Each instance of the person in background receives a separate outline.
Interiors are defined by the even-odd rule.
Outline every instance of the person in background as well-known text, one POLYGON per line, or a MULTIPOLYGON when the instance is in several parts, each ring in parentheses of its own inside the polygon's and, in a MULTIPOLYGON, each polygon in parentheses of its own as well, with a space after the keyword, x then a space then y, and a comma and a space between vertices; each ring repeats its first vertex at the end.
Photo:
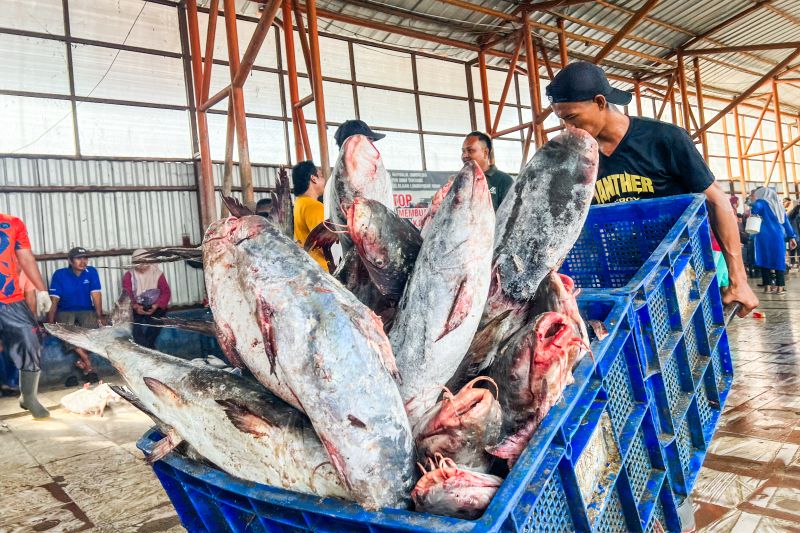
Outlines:
MULTIPOLYGON (((133 313, 133 327, 132 332, 134 342, 148 348, 155 348, 155 343, 161 331, 159 327, 151 327, 147 325, 156 323, 155 319, 165 316, 171 297, 171 290, 162 271, 153 264, 137 264, 122 276, 122 287, 124 292, 130 300, 133 313)), ((134 262, 148 251, 142 249, 138 249, 131 255, 134 262)))
POLYGON ((270 219, 273 210, 271 198, 263 198, 258 201, 256 205, 255 214, 259 215, 267 219, 270 219))
MULTIPOLYGON (((294 237, 302 248, 310 232, 324 220, 324 206, 318 199, 324 192, 326 181, 321 172, 312 161, 304 161, 299 163, 292 168, 293 193, 296 197, 294 208, 294 237)), ((328 273, 329 268, 322 249, 314 248, 308 252, 314 260, 328 273)))
POLYGON ((462 153, 461 158, 463 163, 472 160, 480 167, 487 179, 488 184, 494 210, 496 211, 513 184, 513 179, 507 174, 497 169, 493 162, 493 147, 491 138, 483 132, 473 131, 466 136, 462 144, 462 153))
POLYGON ((717 243, 728 269, 730 285, 723 293, 723 304, 741 303, 738 315, 743 317, 758 306, 758 299, 748 283, 742 257, 736 218, 728 198, 719 185, 686 131, 672 124, 647 118, 627 116, 616 107, 630 104, 632 94, 611 87, 602 69, 592 63, 576 61, 561 69, 546 89, 554 114, 568 126, 583 129, 597 140, 599 149, 599 165, 595 191, 595 203, 608 203, 670 196, 688 193, 704 193, 707 201, 710 224, 717 243))
POLYGON ((760 231, 754 235, 755 246, 755 264, 761 268, 764 293, 774 292, 778 294, 785 294, 786 246, 785 241, 789 238, 789 247, 794 250, 797 246, 797 236, 790 224, 785 211, 778 199, 777 193, 772 189, 765 187, 759 187, 754 191, 755 200, 751 207, 751 216, 761 216, 761 224, 760 231))
MULTIPOLYGON (((95 328, 106 323, 102 310, 102 289, 98 273, 94 268, 88 265, 88 251, 81 247, 75 247, 68 252, 68 258, 69 266, 55 271, 52 277, 49 292, 53 303, 47 317, 47 322, 71 325, 77 325, 84 328, 95 328)), ((91 381, 96 379, 92 365, 87 351, 81 348, 65 344, 67 351, 74 351, 79 358, 75 363, 91 381)))
MULTIPOLYGON (((0 395, 4 396, 15 396, 19 394, 19 387, 18 373, 10 358, 5 356, 4 348, 0 340, 0 372, 0 395)), ((32 282, 28 279, 24 272, 19 270, 19 286, 24 296, 24 299, 34 318, 38 320, 38 315, 36 289, 32 282)))
POLYGON ((347 120, 340 125, 334 134, 334 139, 339 149, 343 146, 345 140, 352 135, 360 134, 364 135, 373 141, 377 141, 381 139, 385 138, 386 134, 376 133, 363 121, 359 120, 347 120))
MULTIPOLYGON (((789 221, 796 234, 800 235, 800 202, 786 198, 784 201, 784 207, 786 208, 789 221)), ((796 247, 789 251, 790 267, 796 268, 800 269, 800 247, 796 247)))
POLYGON ((0 340, 3 344, 5 356, 10 357, 19 373, 20 397, 20 406, 30 412, 35 419, 49 418, 49 411, 38 401, 38 387, 41 370, 41 344, 37 334, 38 328, 34 315, 26 302, 19 280, 19 271, 24 272, 36 290, 36 314, 48 312, 51 303, 31 248, 26 226, 22 220, 11 215, 0 213, 0 340))

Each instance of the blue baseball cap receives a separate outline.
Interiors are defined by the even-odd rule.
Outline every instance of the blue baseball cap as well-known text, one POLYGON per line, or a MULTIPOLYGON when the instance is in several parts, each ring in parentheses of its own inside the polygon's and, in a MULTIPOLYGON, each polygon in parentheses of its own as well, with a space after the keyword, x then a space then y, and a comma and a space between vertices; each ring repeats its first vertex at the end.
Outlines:
POLYGON ((628 105, 632 98, 632 94, 612 87, 609 83, 604 72, 600 67, 588 62, 578 61, 569 64, 558 72, 546 89, 546 93, 551 103, 557 103, 578 102, 591 100, 598 95, 603 95, 608 102, 620 105, 628 105))

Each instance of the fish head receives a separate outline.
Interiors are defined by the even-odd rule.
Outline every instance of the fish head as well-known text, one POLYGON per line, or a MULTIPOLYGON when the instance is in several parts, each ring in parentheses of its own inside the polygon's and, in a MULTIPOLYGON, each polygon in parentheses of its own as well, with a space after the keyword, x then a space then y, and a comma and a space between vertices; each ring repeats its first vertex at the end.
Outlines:
POLYGON ((538 365, 548 365, 555 360, 566 359, 569 348, 573 342, 574 335, 569 318, 559 312, 548 312, 540 315, 535 321, 534 330, 535 335, 534 362, 538 365))
POLYGON ((336 182, 339 201, 344 212, 348 211, 351 203, 355 197, 360 196, 372 197, 371 193, 379 184, 375 183, 384 178, 383 164, 380 153, 369 138, 364 135, 358 134, 347 138, 342 149, 342 154, 345 179, 336 182))
POLYGON ((487 180, 481 168, 473 161, 469 160, 464 165, 459 173, 455 177, 450 185, 449 190, 444 193, 446 197, 450 197, 453 204, 458 205, 475 205, 481 203, 492 203, 487 180))
POLYGON ((475 519, 481 516, 502 483, 502 479, 496 476, 468 470, 457 467, 453 461, 443 458, 436 467, 431 460, 431 469, 420 478, 411 494, 417 511, 466 519, 475 519))
POLYGON ((599 161, 599 148, 596 139, 586 131, 575 127, 567 127, 562 133, 553 139, 552 143, 565 152, 563 157, 573 164, 572 168, 577 169, 574 179, 579 183, 593 187, 597 176, 599 161))
POLYGON ((230 217, 213 222, 206 230, 203 241, 203 253, 206 263, 214 260, 229 252, 230 248, 261 233, 272 226, 264 217, 257 215, 251 215, 242 217, 230 217))
POLYGON ((437 451, 452 456, 460 451, 464 444, 483 440, 486 433, 499 433, 501 418, 500 406, 496 398, 498 385, 490 378, 481 376, 466 384, 455 396, 446 389, 444 398, 435 407, 418 432, 417 439, 419 451, 433 457, 437 451), (495 394, 490 389, 474 387, 479 381, 488 381, 494 386, 495 394))
POLYGON ((386 226, 388 217, 386 208, 379 202, 361 197, 355 197, 347 212, 347 221, 348 231, 360 255, 367 265, 379 269, 385 269, 389 263, 389 252, 385 242, 384 230, 386 226))

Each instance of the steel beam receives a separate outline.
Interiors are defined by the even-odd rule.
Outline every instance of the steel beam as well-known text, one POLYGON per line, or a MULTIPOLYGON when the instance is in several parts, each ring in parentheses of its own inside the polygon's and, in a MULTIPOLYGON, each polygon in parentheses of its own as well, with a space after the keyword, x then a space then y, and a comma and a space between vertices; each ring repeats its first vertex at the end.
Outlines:
MULTIPOLYGON (((199 109, 196 113, 198 132, 198 142, 200 149, 200 169, 199 192, 201 211, 201 219, 204 229, 216 219, 216 214, 213 169, 209 141, 208 125, 206 112, 199 109)), ((197 7, 196 0, 186 0, 190 48, 195 100, 199 100, 202 94, 203 73, 197 7)))
MULTIPOLYGON (((233 107, 236 130, 236 135, 239 157, 239 170, 241 185, 243 189, 243 200, 245 205, 253 204, 254 196, 251 165, 250 161, 245 108, 243 92, 242 88, 233 85, 230 92, 230 97, 233 101, 233 107)), ((240 68, 240 60, 235 0, 223 0, 229 63, 229 68, 231 80, 235 80, 240 68)))
POLYGON ((711 119, 702 127, 693 134, 695 138, 723 117, 740 103, 746 99, 765 83, 770 80, 796 57, 800 55, 800 48, 797 48, 787 56, 769 72, 742 93, 731 101, 727 106, 711 119))
POLYGON ((774 104, 775 125, 776 133, 776 142, 778 147, 777 158, 779 174, 784 190, 784 195, 788 195, 789 192, 785 158, 784 153, 786 149, 783 142, 782 119, 779 97, 778 84, 772 79, 772 92, 774 104))
POLYGON ((647 14, 655 7, 659 0, 647 0, 625 24, 605 45, 601 50, 594 58, 594 63, 596 64, 603 60, 619 43, 632 29, 636 27, 647 14))
POLYGON ((327 178, 330 174, 330 163, 327 140, 327 128, 325 110, 323 85, 317 17, 316 0, 307 0, 307 18, 309 42, 311 53, 311 63, 313 71, 311 75, 311 83, 315 100, 316 122, 318 131, 320 152, 320 161, 319 165, 323 170, 323 175, 327 178))
POLYGON ((543 145, 543 127, 537 121, 542 111, 540 90, 539 67, 535 49, 533 43, 529 19, 526 12, 523 16, 523 35, 526 53, 527 76, 532 112, 533 135, 537 148, 543 145))
POLYGON ((762 50, 772 50, 796 48, 800 47, 800 41, 786 41, 788 42, 769 43, 750 45, 745 45, 721 47, 686 50, 682 53, 687 56, 692 56, 710 54, 720 54, 755 51, 762 50))
POLYGON ((502 114, 502 113, 511 84, 514 78, 514 75, 518 59, 521 52, 523 40, 522 36, 520 35, 516 43, 513 56, 508 68, 508 71, 502 92, 499 105, 491 128, 487 133, 491 134, 497 130, 502 114))
POLYGON ((478 55, 479 63, 479 71, 481 92, 482 106, 484 118, 484 126, 487 133, 491 134, 492 124, 491 120, 490 99, 488 84, 486 60, 484 51, 480 51, 478 55))
POLYGON ((300 132, 300 126, 298 118, 298 111, 295 106, 299 99, 299 93, 294 42, 292 26, 292 13, 291 0, 282 0, 283 32, 285 46, 288 76, 289 90, 291 106, 291 115, 295 150, 296 162, 304 161, 304 151, 303 142, 300 132))
POLYGON ((758 118, 752 134, 748 141, 744 150, 745 157, 749 157, 749 153, 751 146, 755 139, 757 135, 760 126, 772 101, 773 95, 769 94, 763 105, 758 118))
MULTIPOLYGON (((701 129, 705 122, 704 99, 700 68, 699 65, 699 60, 696 56, 693 60, 693 67, 695 86, 695 90, 697 102, 699 123, 697 129, 701 129)), ((709 151, 707 141, 707 136, 705 132, 703 132, 700 137, 702 144, 703 157, 707 164, 709 163, 709 151)), ((725 146, 727 151, 727 135, 725 138, 725 146)))
POLYGON ((557 21, 558 31, 559 55, 562 67, 562 68, 568 64, 568 48, 565 27, 564 18, 558 18, 557 21))
POLYGON ((684 59, 683 53, 679 52, 678 55, 678 64, 677 69, 680 85, 683 125, 687 132, 691 132, 690 113, 690 106, 684 59))
POLYGON ((207 30, 205 51, 203 67, 203 79, 201 95, 197 103, 201 105, 208 99, 210 89, 211 75, 213 61, 216 32, 216 28, 219 16, 219 0, 211 0, 209 11, 207 30))

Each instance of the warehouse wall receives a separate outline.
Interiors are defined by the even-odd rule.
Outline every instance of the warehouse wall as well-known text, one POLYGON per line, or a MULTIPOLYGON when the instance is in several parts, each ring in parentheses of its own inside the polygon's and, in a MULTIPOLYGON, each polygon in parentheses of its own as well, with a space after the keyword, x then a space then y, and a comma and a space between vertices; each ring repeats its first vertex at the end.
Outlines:
MULTIPOLYGON (((37 158, 5 156, 0 159, 0 212, 13 214, 23 219, 28 227, 34 251, 40 258, 42 274, 49 280, 55 269, 66 266, 66 251, 75 246, 82 246, 100 255, 91 259, 91 264, 98 268, 104 288, 104 301, 107 311, 121 290, 120 281, 132 249, 183 245, 184 232, 194 246, 202 240, 193 164, 187 161, 82 160, 62 158, 37 158)), ((173 305, 188 305, 200 303, 205 298, 201 272, 180 262, 160 265, 173 289, 173 305)), ((275 183, 276 167, 256 166, 254 170, 254 185, 260 196, 275 183)), ((221 186, 222 165, 215 165, 216 186, 221 186)), ((235 168, 234 182, 238 184, 238 168, 235 168)))

